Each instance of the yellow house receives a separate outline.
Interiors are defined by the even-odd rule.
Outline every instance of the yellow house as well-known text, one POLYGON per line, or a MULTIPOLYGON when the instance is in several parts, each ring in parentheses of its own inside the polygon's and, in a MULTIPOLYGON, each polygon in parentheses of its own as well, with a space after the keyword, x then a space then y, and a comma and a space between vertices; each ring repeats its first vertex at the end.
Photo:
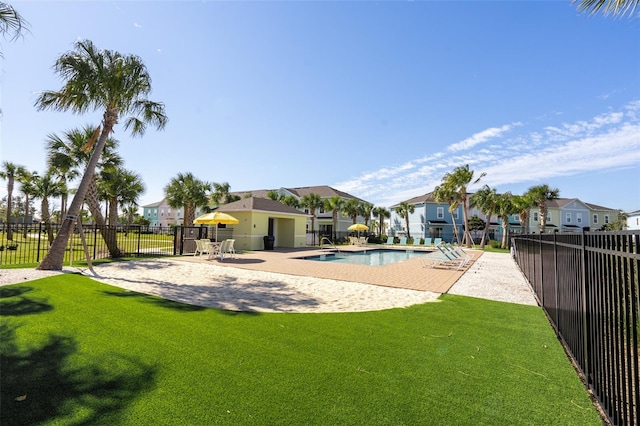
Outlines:
POLYGON ((250 197, 220 206, 218 211, 230 214, 239 220, 239 224, 233 226, 232 238, 236 240, 234 246, 237 250, 263 250, 265 246, 264 236, 275 236, 273 243, 274 248, 298 248, 306 246, 306 225, 309 215, 296 209, 274 200, 264 198, 250 197))

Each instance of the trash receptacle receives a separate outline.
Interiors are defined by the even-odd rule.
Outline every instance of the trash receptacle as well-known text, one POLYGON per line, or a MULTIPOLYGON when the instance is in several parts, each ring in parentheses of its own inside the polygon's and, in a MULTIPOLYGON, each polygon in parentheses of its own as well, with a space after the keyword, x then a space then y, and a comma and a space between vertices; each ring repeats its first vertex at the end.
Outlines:
POLYGON ((272 250, 274 249, 274 245, 275 237, 271 235, 268 235, 263 237, 264 245, 264 250, 272 250))

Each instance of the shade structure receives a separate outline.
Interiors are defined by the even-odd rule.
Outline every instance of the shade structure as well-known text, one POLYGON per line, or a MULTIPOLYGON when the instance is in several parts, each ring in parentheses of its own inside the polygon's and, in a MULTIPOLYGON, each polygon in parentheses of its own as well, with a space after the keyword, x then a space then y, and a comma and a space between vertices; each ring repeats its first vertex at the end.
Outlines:
POLYGON ((214 211, 200 216, 194 220, 194 224, 205 224, 216 225, 216 241, 218 240, 217 235, 218 224, 238 224, 239 220, 232 216, 228 214, 218 211, 214 211))
POLYGON ((347 228, 350 231, 364 231, 369 229, 369 227, 363 224, 357 223, 352 225, 347 228))

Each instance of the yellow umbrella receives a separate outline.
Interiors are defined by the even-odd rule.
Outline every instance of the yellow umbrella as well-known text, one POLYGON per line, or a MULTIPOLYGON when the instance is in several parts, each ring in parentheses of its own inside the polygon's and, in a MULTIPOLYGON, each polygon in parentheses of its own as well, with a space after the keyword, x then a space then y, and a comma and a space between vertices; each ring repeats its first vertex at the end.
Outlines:
POLYGON ((363 224, 357 223, 352 225, 347 228, 350 231, 364 231, 369 229, 369 227, 363 224))
POLYGON ((216 241, 218 240, 217 236, 218 224, 238 224, 239 220, 232 216, 228 214, 217 211, 214 211, 200 216, 194 220, 194 224, 207 224, 216 225, 216 241))

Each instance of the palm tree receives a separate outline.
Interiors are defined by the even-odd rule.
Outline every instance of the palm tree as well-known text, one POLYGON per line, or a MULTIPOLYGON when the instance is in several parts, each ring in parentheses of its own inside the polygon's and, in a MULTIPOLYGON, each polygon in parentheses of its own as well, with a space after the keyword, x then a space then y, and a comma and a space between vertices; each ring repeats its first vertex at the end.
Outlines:
POLYGON ((211 195, 211 199, 216 206, 220 205, 222 200, 225 203, 229 203, 230 192, 230 185, 227 181, 223 183, 213 183, 213 192, 211 195))
POLYGON ((447 173, 442 180, 443 184, 449 185, 459 194, 459 202, 462 206, 463 222, 464 240, 467 248, 471 248, 471 236, 468 225, 467 202, 467 191, 469 186, 478 183, 482 177, 486 176, 486 173, 482 173, 477 179, 472 182, 474 175, 474 171, 470 169, 468 163, 464 166, 457 167, 452 173, 447 173))
POLYGON ((491 188, 487 185, 485 185, 470 197, 470 206, 479 208, 486 216, 482 239, 480 244, 480 248, 483 249, 487 238, 488 231, 490 226, 491 218, 495 210, 498 197, 498 195, 495 189, 491 188))
POLYGON ((300 203, 300 206, 308 209, 311 216, 311 230, 313 237, 313 243, 315 246, 315 227, 316 211, 324 206, 324 203, 320 195, 315 193, 310 193, 303 196, 300 203))
MULTIPOLYGON (((66 186, 70 180, 78 176, 85 170, 91 158, 90 142, 96 135, 96 130, 89 125, 81 129, 74 129, 64 132, 62 137, 55 134, 49 134, 45 142, 47 153, 47 163, 50 170, 62 179, 66 186)), ((99 228, 104 241, 112 257, 119 257, 120 253, 115 232, 106 226, 106 221, 102 213, 100 198, 97 186, 96 172, 94 172, 85 195, 85 201, 91 213, 94 222, 99 228)), ((107 138, 104 148, 96 169, 102 169, 110 167, 119 167, 123 162, 122 158, 117 154, 118 141, 112 138, 107 138)), ((68 194, 64 193, 61 198, 62 217, 64 218, 67 209, 66 202, 68 194)))
POLYGON ((354 199, 349 199, 343 205, 341 210, 344 215, 352 218, 352 223, 356 225, 357 217, 361 210, 360 204, 358 200, 354 199))
POLYGON ((532 207, 536 206, 536 202, 531 195, 532 194, 526 193, 523 195, 517 195, 513 196, 512 202, 515 208, 518 212, 522 231, 523 234, 528 234, 529 216, 529 212, 532 207))
POLYGON ((7 231, 7 241, 13 241, 13 230, 11 226, 12 208, 12 197, 15 180, 20 176, 27 172, 24 167, 4 160, 0 169, 0 178, 7 180, 7 222, 8 226, 7 231))
POLYGON ((27 219, 29 218, 30 206, 30 199, 29 197, 33 195, 34 191, 33 183, 34 179, 38 177, 37 172, 28 172, 25 168, 24 172, 19 175, 17 179, 21 184, 21 190, 25 196, 24 209, 24 218, 23 237, 27 239, 27 219))
POLYGON ((163 104, 150 101, 146 97, 151 91, 151 79, 141 59, 133 55, 124 56, 114 51, 97 49, 91 41, 84 40, 75 42, 75 50, 62 54, 55 63, 54 69, 64 81, 63 87, 58 91, 44 91, 37 98, 36 105, 39 110, 49 109, 79 113, 98 110, 104 110, 102 125, 96 129, 97 142, 80 184, 49 253, 45 257, 37 269, 44 270, 61 270, 65 248, 75 220, 81 207, 107 140, 114 127, 123 116, 127 116, 124 120, 124 128, 131 131, 133 136, 140 136, 144 134, 148 124, 152 124, 158 129, 163 129, 167 121, 163 104))
POLYGON ((384 225, 384 219, 386 218, 390 218, 390 212, 387 208, 383 207, 377 207, 373 209, 373 214, 374 216, 379 218, 379 236, 380 234, 381 236, 384 231, 385 226, 384 225))
MULTIPOLYGON (((581 0, 578 6, 578 10, 584 12, 589 12, 589 14, 593 15, 601 11, 605 16, 610 14, 624 16, 625 14, 632 15, 640 3, 640 0, 581 0)), ((579 1, 577 0, 573 0, 573 4, 579 1)))
POLYGON ((202 181, 194 177, 192 173, 180 173, 174 178, 172 178, 168 185, 164 189, 166 198, 169 205, 174 208, 184 207, 184 226, 193 226, 193 222, 195 218, 195 212, 196 208, 205 208, 208 204, 209 198, 208 193, 213 189, 210 183, 202 181))
POLYGON ((0 33, 5 39, 14 40, 21 36, 24 31, 28 31, 28 23, 23 18, 12 6, 5 2, 0 2, 0 33))
POLYGON ((114 228, 117 224, 118 216, 118 207, 123 207, 137 203, 140 196, 145 189, 141 176, 132 171, 119 167, 109 167, 101 170, 98 186, 102 198, 108 200, 108 209, 109 213, 108 217, 109 225, 114 228))
POLYGON ((457 226, 455 219, 454 214, 459 205, 459 194, 450 184, 446 182, 439 186, 436 186, 432 194, 433 194, 434 200, 439 203, 447 203, 449 206, 448 210, 451 216, 454 236, 456 241, 460 243, 460 239, 457 226))
POLYGON ((516 213, 518 211, 515 207, 512 202, 513 197, 510 192, 506 192, 506 193, 498 195, 497 199, 496 208, 496 212, 497 216, 501 219, 502 230, 502 237, 501 248, 507 248, 507 241, 509 225, 509 215, 516 213))
POLYGON ((267 194, 267 197, 272 200, 275 201, 280 201, 282 198, 278 191, 274 190, 269 190, 267 194))
POLYGON ((539 207, 540 225, 540 232, 544 233, 546 228, 547 214, 547 202, 557 199, 559 196, 559 189, 555 188, 550 188, 546 183, 529 188, 525 195, 531 198, 534 204, 539 207))
POLYGON ((360 205, 361 208, 360 215, 364 217, 364 223, 367 227, 369 224, 374 206, 373 204, 366 202, 362 202, 360 205))
POLYGON ((338 216, 339 212, 341 212, 345 202, 345 200, 339 196, 334 196, 324 200, 324 204, 325 210, 332 210, 333 228, 333 232, 334 242, 337 238, 337 230, 338 216))
POLYGON ((36 176, 33 180, 33 194, 35 198, 41 199, 41 219, 45 224, 45 228, 47 232, 49 245, 52 245, 54 241, 54 237, 51 222, 51 217, 49 209, 49 199, 52 197, 58 197, 67 191, 66 185, 64 183, 61 179, 56 179, 52 173, 48 172, 43 177, 36 176))
POLYGON ((407 233, 407 238, 411 238, 410 234, 409 223, 409 216, 415 212, 415 205, 409 204, 405 201, 402 201, 396 208, 396 212, 401 218, 405 220, 406 227, 407 233))

